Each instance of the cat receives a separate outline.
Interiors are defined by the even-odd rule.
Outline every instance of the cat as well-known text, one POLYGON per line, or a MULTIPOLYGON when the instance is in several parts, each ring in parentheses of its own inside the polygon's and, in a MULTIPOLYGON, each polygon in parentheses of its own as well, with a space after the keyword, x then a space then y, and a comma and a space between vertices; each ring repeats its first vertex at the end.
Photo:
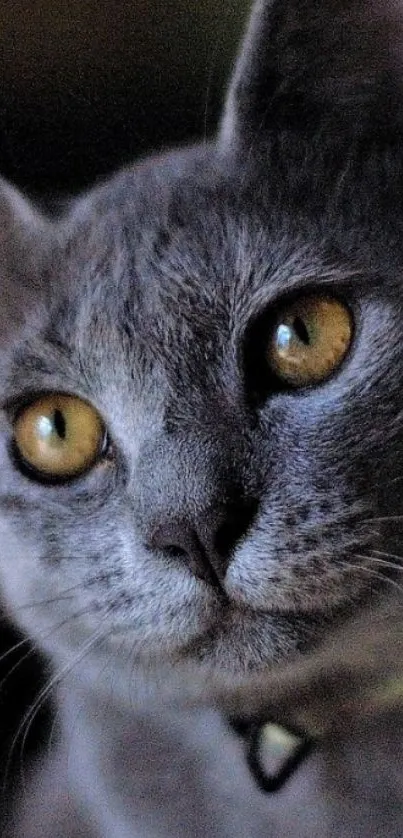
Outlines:
POLYGON ((46 219, 7 183, 1 183, 1 285, 0 588, 7 614, 28 634, 53 666, 49 689, 55 695, 57 730, 8 829, 13 838, 121 838, 318 835, 401 834, 403 792, 391 747, 401 726, 400 685, 403 399, 401 180, 403 116, 403 10, 399 4, 360 0, 261 0, 256 4, 232 79, 216 140, 139 162, 74 201, 63 217, 46 219), (301 761, 277 795, 262 791, 259 736, 276 720, 302 743, 301 761), (360 718, 374 691, 389 698, 360 718), (379 788, 367 770, 373 762, 379 770, 379 788), (389 798, 382 791, 395 770, 389 798))

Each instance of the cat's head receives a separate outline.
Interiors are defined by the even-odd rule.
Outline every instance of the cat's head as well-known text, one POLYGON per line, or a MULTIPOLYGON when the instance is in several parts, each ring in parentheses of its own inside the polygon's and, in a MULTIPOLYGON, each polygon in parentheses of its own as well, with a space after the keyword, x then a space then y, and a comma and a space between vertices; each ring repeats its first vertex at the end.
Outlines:
POLYGON ((1 186, 1 298, 0 575, 6 607, 47 651, 62 659, 82 653, 98 640, 129 667, 138 659, 202 660, 232 672, 261 668, 318 638, 330 623, 398 582, 402 555, 403 453, 403 203, 403 14, 397 5, 360 0, 282 0, 258 4, 234 76, 217 142, 144 162, 77 200, 62 220, 47 222, 8 186, 1 186))

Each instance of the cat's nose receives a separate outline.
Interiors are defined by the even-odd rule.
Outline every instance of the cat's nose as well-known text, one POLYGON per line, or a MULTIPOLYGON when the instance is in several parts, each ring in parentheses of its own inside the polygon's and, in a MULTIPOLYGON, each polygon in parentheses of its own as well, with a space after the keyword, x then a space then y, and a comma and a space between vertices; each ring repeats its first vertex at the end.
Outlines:
POLYGON ((160 551, 168 558, 184 561, 196 576, 224 593, 223 585, 226 571, 236 546, 247 533, 257 512, 257 502, 249 501, 242 504, 233 505, 221 513, 206 516, 207 520, 200 520, 197 525, 186 519, 168 520, 156 526, 149 540, 149 547, 160 551))

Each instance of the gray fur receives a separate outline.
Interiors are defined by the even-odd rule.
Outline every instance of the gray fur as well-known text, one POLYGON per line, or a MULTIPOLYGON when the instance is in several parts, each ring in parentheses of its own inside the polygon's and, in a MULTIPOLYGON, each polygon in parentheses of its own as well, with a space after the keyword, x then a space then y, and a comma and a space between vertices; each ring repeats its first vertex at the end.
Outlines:
MULTIPOLYGON (((13 237, 5 236, 3 349, 0 370, 0 580, 6 609, 52 660, 55 684, 61 679, 59 705, 63 723, 59 753, 54 758, 63 774, 63 754, 75 755, 69 791, 98 838, 165 835, 263 835, 280 800, 270 804, 252 784, 235 739, 204 692, 204 710, 178 721, 168 708, 162 738, 160 715, 128 715, 122 707, 133 689, 133 702, 162 696, 158 677, 154 694, 148 685, 162 668, 190 667, 196 681, 203 673, 236 680, 267 676, 275 663, 309 650, 354 612, 375 607, 398 583, 401 568, 403 397, 401 181, 402 153, 402 12, 399 5, 370 2, 325 2, 281 0, 258 5, 231 87, 218 142, 141 162, 74 202, 63 218, 47 223, 4 184, 1 207, 5 230, 14 216, 13 237), (339 370, 323 384, 293 392, 274 386, 253 340, 273 306, 283 298, 312 289, 330 290, 347 301, 355 317, 354 345, 339 370), (112 443, 107 457, 86 476, 64 485, 43 485, 21 473, 9 452, 13 415, 24 397, 51 389, 74 393, 93 403, 104 418, 112 443), (206 730, 206 778, 191 782, 163 824, 154 821, 160 801, 144 799, 153 775, 164 776, 162 747, 173 762, 166 794, 170 800, 189 772, 203 734, 206 730), (189 534, 195 531, 221 588, 198 577, 189 534), (148 775, 130 756, 158 738, 148 775), (172 531, 185 553, 172 555, 158 533, 172 531), (231 783, 219 757, 224 749, 236 775, 231 783), (191 822, 186 820, 186 799, 198 789, 191 822), (106 677, 113 679, 113 701, 102 702, 106 677), (96 755, 103 742, 108 743, 109 769, 96 755), (120 745, 129 737, 134 743, 122 757, 120 745)), ((28 827, 20 835, 35 837, 31 801, 28 827)), ((252 683, 243 695, 245 714, 254 694, 252 683)), ((305 834, 315 834, 309 816, 305 834)))

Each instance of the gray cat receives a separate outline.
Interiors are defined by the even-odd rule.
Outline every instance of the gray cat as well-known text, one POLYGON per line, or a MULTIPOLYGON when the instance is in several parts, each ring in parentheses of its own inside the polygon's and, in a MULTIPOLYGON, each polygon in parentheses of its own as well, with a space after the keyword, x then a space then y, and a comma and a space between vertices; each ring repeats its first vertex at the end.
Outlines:
POLYGON ((17 838, 162 838, 251 836, 402 835, 403 790, 399 772, 401 717, 401 582, 403 474, 402 208, 403 120, 403 7, 369 0, 275 0, 258 3, 235 71, 217 141, 142 162, 74 202, 64 218, 48 222, 6 183, 1 188, 2 248, 0 500, 1 588, 6 610, 51 660, 58 728, 9 829, 17 838), (294 736, 284 788, 271 795, 263 741, 275 720, 294 736))

